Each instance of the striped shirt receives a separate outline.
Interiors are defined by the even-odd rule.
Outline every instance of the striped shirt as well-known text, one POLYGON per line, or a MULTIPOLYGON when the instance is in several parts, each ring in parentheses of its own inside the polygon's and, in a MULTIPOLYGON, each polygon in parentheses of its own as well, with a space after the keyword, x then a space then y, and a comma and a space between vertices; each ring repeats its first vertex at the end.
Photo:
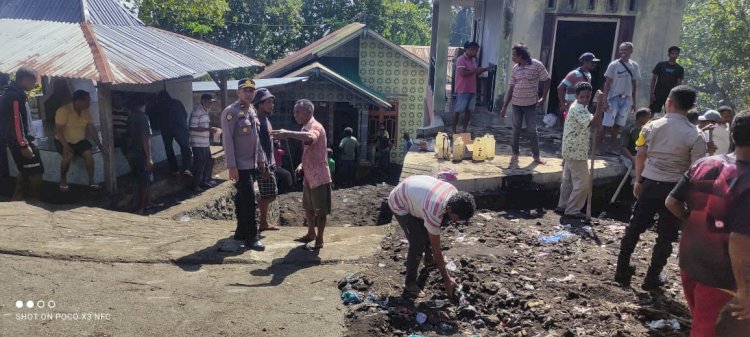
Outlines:
POLYGON ((128 130, 127 124, 128 122, 129 113, 127 109, 123 107, 119 108, 113 108, 112 113, 113 127, 112 131, 115 139, 126 139, 128 130))
POLYGON ((566 90, 565 99, 568 103, 572 103, 575 99, 575 89, 577 84, 582 81, 591 82, 591 74, 583 71, 579 68, 568 73, 561 83, 566 86, 566 90))
POLYGON ((535 105, 539 99, 539 82, 549 80, 550 76, 542 63, 533 58, 531 64, 525 64, 523 65, 517 64, 513 66, 510 83, 514 87, 512 93, 511 104, 518 106, 528 106, 535 105))
POLYGON ((440 235, 440 227, 446 212, 446 206, 449 199, 459 191, 451 184, 437 179, 430 176, 418 175, 407 178, 391 191, 388 200, 389 206, 393 213, 401 216, 409 214, 413 216, 424 220, 424 224, 429 233, 435 235, 440 235))
MULTIPOLYGON (((202 105, 197 105, 194 109, 190 117, 190 121, 189 128, 210 128, 210 120, 208 112, 204 109, 202 105)), ((191 147, 210 147, 210 131, 194 131, 190 130, 190 143, 191 147)))

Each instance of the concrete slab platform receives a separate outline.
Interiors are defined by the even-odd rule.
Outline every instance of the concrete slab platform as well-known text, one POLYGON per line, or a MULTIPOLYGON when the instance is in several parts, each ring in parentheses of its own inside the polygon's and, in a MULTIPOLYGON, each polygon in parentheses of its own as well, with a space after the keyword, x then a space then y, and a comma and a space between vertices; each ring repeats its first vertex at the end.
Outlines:
MULTIPOLYGON (((496 138, 496 157, 491 161, 475 162, 467 160, 457 163, 445 160, 440 160, 435 157, 434 152, 426 152, 412 151, 408 152, 404 160, 401 179, 418 174, 431 175, 444 168, 450 168, 458 172, 458 180, 450 182, 460 189, 471 192, 483 192, 499 190, 503 187, 505 181, 513 179, 530 180, 535 183, 547 187, 554 188, 559 187, 562 176, 562 160, 560 151, 562 135, 560 130, 549 129, 539 127, 538 132, 541 155, 547 162, 546 166, 533 163, 529 147, 529 140, 524 132, 521 136, 521 155, 519 159, 519 168, 509 168, 511 153, 511 129, 503 119, 495 118, 494 114, 485 112, 473 117, 469 130, 474 138, 490 133, 496 138)), ((595 162, 594 179, 596 184, 609 182, 620 179, 626 171, 619 158, 614 156, 598 157, 595 162)))
POLYGON ((380 249, 379 243, 389 227, 328 227, 325 233, 326 247, 316 252, 311 252, 301 249, 301 244, 292 240, 306 233, 305 228, 284 228, 276 232, 264 232, 266 252, 244 251, 233 253, 224 253, 217 251, 223 242, 232 236, 235 222, 190 220, 183 222, 160 218, 113 212, 96 208, 84 207, 51 211, 24 203, 3 203, 0 209, 0 254, 7 254, 79 261, 146 263, 222 264, 231 263, 249 264, 256 263, 335 263, 343 261, 353 261, 369 256, 380 249))

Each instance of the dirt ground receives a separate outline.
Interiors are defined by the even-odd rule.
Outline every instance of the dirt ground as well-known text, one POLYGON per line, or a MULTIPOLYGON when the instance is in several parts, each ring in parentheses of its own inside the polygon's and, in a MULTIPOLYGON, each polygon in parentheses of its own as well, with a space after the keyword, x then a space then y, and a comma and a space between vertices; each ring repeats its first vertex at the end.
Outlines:
MULTIPOLYGON (((382 183, 375 185, 365 185, 333 190, 332 195, 332 211, 328 218, 327 226, 372 226, 390 223, 392 214, 387 204, 387 198, 393 186, 382 183)), ((293 192, 278 196, 280 211, 280 226, 305 226, 305 214, 302 208, 302 192, 293 192)))
POLYGON ((422 271, 420 278, 427 296, 412 303, 401 298, 404 266, 408 244, 399 227, 383 240, 381 252, 369 261, 373 265, 355 279, 353 288, 364 298, 371 294, 375 298, 360 304, 351 304, 347 313, 348 336, 426 336, 447 335, 470 336, 566 336, 688 336, 690 320, 679 281, 678 270, 674 254, 664 273, 669 282, 662 291, 649 293, 641 290, 640 285, 647 268, 655 236, 651 231, 644 234, 633 258, 637 271, 631 288, 622 288, 612 281, 620 239, 625 224, 612 220, 600 220, 590 226, 574 221, 562 221, 554 212, 538 211, 479 212, 468 225, 453 225, 443 230, 442 248, 449 265, 456 265, 451 275, 462 288, 462 298, 459 303, 451 303, 445 295, 438 270, 422 271), (679 323, 679 328, 650 329, 648 324, 663 319, 679 323), (539 237, 554 235, 565 231, 572 234, 556 243, 543 243, 539 237), (416 323, 418 319, 427 318, 423 324, 416 323))

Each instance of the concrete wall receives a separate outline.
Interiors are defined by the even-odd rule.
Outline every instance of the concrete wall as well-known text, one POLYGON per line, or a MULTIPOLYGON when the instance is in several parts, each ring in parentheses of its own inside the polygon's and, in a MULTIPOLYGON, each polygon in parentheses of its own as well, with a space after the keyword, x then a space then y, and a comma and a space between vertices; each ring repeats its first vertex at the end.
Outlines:
POLYGON ((633 42, 635 47, 632 57, 641 67, 642 80, 638 83, 637 100, 637 107, 649 106, 651 73, 655 65, 659 62, 667 60, 667 49, 673 45, 679 45, 679 40, 682 27, 683 13, 685 6, 685 0, 672 0, 646 1, 640 0, 638 4, 633 42))
POLYGON ((635 16, 636 20, 633 38, 635 49, 632 57, 641 67, 642 80, 638 83, 637 106, 647 106, 649 98, 651 71, 658 62, 666 60, 668 46, 679 45, 679 36, 681 31, 683 10, 685 6, 685 0, 663 0, 657 1, 637 0, 635 12, 628 9, 628 0, 618 0, 616 9, 612 10, 607 7, 607 1, 597 0, 593 10, 588 10, 588 1, 576 0, 575 7, 571 9, 567 0, 556 0, 556 8, 547 8, 547 0, 485 0, 484 11, 479 17, 484 31, 482 43, 483 65, 490 62, 498 64, 495 95, 498 100, 504 96, 513 64, 510 60, 510 50, 513 44, 522 42, 529 46, 533 58, 540 58, 545 13, 552 13, 568 16, 635 16), (509 29, 511 34, 506 38, 509 29))
POLYGON ((398 135, 391 135, 396 142, 396 148, 391 151, 391 160, 400 164, 403 160, 403 154, 401 150, 403 146, 403 140, 401 136, 402 132, 408 132, 415 138, 417 128, 423 127, 425 93, 424 89, 428 82, 428 70, 388 46, 373 38, 365 36, 361 38, 360 51, 360 76, 364 84, 384 94, 389 100, 393 99, 399 101, 398 128, 398 135))

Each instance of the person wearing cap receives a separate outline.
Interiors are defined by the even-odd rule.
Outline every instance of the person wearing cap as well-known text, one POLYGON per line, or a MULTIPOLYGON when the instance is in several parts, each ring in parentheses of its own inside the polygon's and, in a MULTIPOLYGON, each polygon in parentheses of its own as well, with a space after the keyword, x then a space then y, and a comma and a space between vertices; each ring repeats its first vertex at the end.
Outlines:
POLYGON ((705 156, 706 144, 696 128, 687 119, 687 113, 694 105, 697 93, 692 87, 681 85, 672 89, 666 103, 666 116, 650 122, 643 127, 636 143, 637 150, 635 166, 636 175, 633 194, 636 199, 632 217, 621 240, 614 279, 622 285, 629 285, 635 269, 631 264, 631 257, 637 245, 641 235, 655 223, 654 218, 658 213, 657 236, 649 266, 642 284, 642 289, 649 291, 658 289, 666 283, 661 273, 672 252, 672 243, 678 239, 680 221, 665 207, 665 199, 681 179, 692 163, 705 156))
POLYGON ((699 122, 698 126, 705 140, 708 144, 708 155, 719 155, 729 153, 730 149, 730 133, 724 128, 720 126, 722 118, 720 113, 715 110, 708 110, 698 118, 699 122))
MULTIPOLYGON (((639 64, 630 58, 634 49, 632 42, 623 42, 618 49, 620 57, 609 64, 604 74, 606 79, 603 91, 605 95, 605 99, 604 106, 605 112, 602 124, 602 129, 598 130, 596 139, 598 152, 597 156, 609 151, 603 147, 603 142, 606 131, 609 130, 612 138, 619 139, 620 137, 619 132, 620 128, 625 127, 630 113, 635 111, 635 107, 637 88, 637 82, 641 77, 639 64)), ((618 148, 617 152, 619 155, 619 143, 618 148)))
POLYGON ((476 57, 480 47, 478 43, 472 41, 465 43, 463 55, 459 56, 456 61, 456 69, 455 92, 457 96, 453 110, 452 131, 455 135, 460 114, 464 114, 463 122, 463 132, 467 132, 467 130, 471 115, 475 105, 477 89, 477 77, 489 69, 485 67, 478 67, 476 57))
POLYGON ((657 63, 652 72, 652 76, 650 88, 650 108, 653 113, 660 113, 670 91, 675 86, 682 84, 684 76, 684 68, 676 62, 681 50, 678 46, 672 46, 668 48, 668 60, 657 63))
POLYGON ((255 214, 255 194, 253 186, 253 177, 256 172, 267 176, 267 157, 262 148, 259 136, 260 124, 256 111, 252 103, 256 93, 255 81, 248 79, 240 79, 238 83, 238 100, 225 108, 221 115, 222 137, 225 154, 225 163, 228 170, 230 179, 235 182, 236 194, 234 199, 237 225, 233 240, 228 241, 220 250, 227 251, 236 251, 242 247, 241 241, 245 242, 245 247, 255 250, 264 250, 265 246, 261 242, 258 235, 258 229, 255 214))
POLYGON ((305 236, 299 237, 296 241, 307 243, 314 241, 314 246, 305 246, 309 249, 313 250, 322 248, 324 244, 324 232, 327 222, 327 215, 331 213, 331 207, 332 201, 331 197, 332 183, 331 174, 327 160, 327 143, 326 132, 322 125, 314 118, 314 105, 310 100, 302 99, 295 103, 293 113, 295 121, 303 126, 301 131, 274 130, 272 134, 275 139, 295 139, 302 142, 304 148, 301 163, 295 170, 296 175, 303 175, 303 196, 302 201, 308 227, 308 232, 305 236))
POLYGON ((190 117, 190 143, 193 153, 193 179, 192 190, 199 193, 204 188, 210 188, 216 186, 212 178, 214 162, 210 149, 210 136, 218 130, 214 127, 210 127, 210 123, 209 112, 216 101, 211 94, 203 94, 199 105, 196 105, 190 117))
POLYGON ((577 83, 582 82, 586 82, 591 83, 591 72, 597 67, 599 60, 592 52, 585 52, 579 58, 580 66, 577 68, 569 72, 561 82, 557 88, 557 92, 560 106, 560 112, 566 117, 568 109, 576 99, 575 91, 577 83))
POLYGON ((278 194, 277 180, 275 175, 276 165, 276 161, 274 156, 273 141, 271 134, 273 129, 269 119, 273 114, 275 96, 266 88, 258 88, 252 103, 257 112, 260 124, 259 137, 260 143, 266 156, 268 170, 266 174, 258 177, 258 184, 260 200, 258 206, 260 213, 260 218, 259 231, 274 230, 278 230, 278 228, 268 224, 268 213, 270 204, 275 200, 278 194))

